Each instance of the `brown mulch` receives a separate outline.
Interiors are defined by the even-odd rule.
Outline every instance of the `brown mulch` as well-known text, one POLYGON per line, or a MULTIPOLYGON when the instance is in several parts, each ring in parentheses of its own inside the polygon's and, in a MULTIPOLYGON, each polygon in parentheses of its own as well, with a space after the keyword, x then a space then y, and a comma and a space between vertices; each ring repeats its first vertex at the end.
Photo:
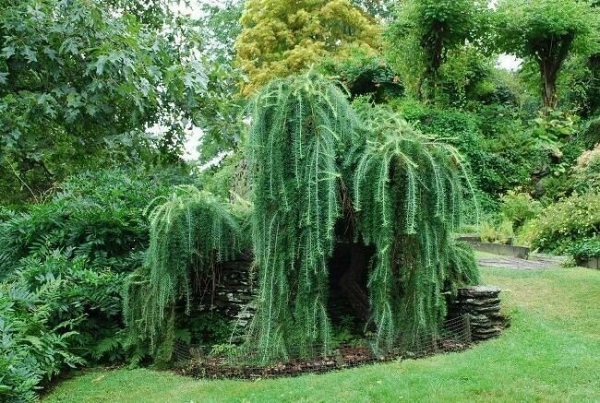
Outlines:
POLYGON ((268 365, 236 365, 229 362, 225 358, 209 357, 202 359, 194 359, 175 369, 176 373, 197 378, 220 379, 224 378, 243 379, 254 379, 297 376, 309 373, 319 373, 342 369, 405 358, 417 358, 443 352, 460 351, 467 349, 470 344, 451 339, 438 340, 436 348, 427 352, 416 354, 392 354, 381 357, 376 357, 369 347, 344 346, 336 349, 332 355, 313 359, 293 359, 287 362, 279 362, 268 365))

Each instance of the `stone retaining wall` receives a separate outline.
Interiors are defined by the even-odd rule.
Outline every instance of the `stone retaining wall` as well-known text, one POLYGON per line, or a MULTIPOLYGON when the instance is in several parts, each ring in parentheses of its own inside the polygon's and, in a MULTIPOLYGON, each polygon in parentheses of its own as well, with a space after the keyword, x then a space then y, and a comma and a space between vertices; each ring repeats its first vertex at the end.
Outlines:
POLYGON ((234 323, 239 327, 243 328, 248 325, 254 315, 256 308, 253 302, 256 296, 257 287, 256 278, 256 274, 252 269, 252 262, 250 258, 243 257, 236 261, 232 261, 223 263, 217 272, 213 290, 207 291, 197 307, 202 311, 212 311, 217 313, 234 323))
MULTIPOLYGON (((213 292, 205 295, 199 308, 203 310, 213 310, 235 323, 237 327, 242 329, 248 325, 256 310, 254 303, 257 291, 256 273, 252 268, 251 259, 241 259, 237 261, 224 263, 219 271, 213 292)), ((500 313, 500 289, 496 287, 482 286, 459 288, 457 298, 448 308, 448 319, 466 316, 470 325, 471 341, 485 340, 499 335, 503 326, 504 319, 500 313)))
POLYGON ((580 263, 581 266, 594 269, 600 270, 600 258, 591 258, 589 259, 584 261, 580 263))
POLYGON ((504 323, 504 319, 500 312, 500 300, 499 295, 501 291, 498 287, 484 286, 473 286, 459 289, 456 301, 449 308, 449 317, 456 317, 466 315, 470 324, 471 338, 472 341, 481 341, 497 336, 501 333, 504 323))

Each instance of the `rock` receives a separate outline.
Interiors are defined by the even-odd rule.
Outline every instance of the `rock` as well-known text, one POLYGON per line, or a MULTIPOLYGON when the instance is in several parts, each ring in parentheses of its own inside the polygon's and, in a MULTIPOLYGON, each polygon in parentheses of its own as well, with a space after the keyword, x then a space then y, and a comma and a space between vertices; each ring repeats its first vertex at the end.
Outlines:
POLYGON ((493 326, 495 327, 482 328, 473 330, 473 333, 479 335, 499 334, 501 332, 501 328, 497 327, 493 326))
POLYGON ((459 301, 461 305, 480 306, 495 305, 500 303, 500 298, 483 298, 479 299, 473 298, 465 298, 467 299, 463 299, 459 300, 459 301))
POLYGON ((492 286, 473 286, 471 287, 462 288, 458 290, 458 297, 482 298, 496 298, 502 290, 498 287, 492 286))
POLYGON ((475 308, 475 312, 482 314, 485 314, 490 313, 490 314, 501 311, 500 310, 500 304, 498 304, 494 306, 490 306, 484 307, 483 306, 475 308))
POLYGON ((453 304, 448 309, 449 317, 459 317, 463 315, 467 315, 469 319, 471 339, 474 341, 481 341, 498 336, 501 332, 504 319, 500 313, 501 302, 499 295, 501 291, 500 288, 491 286, 474 286, 472 287, 466 287, 458 290, 457 297, 453 304))

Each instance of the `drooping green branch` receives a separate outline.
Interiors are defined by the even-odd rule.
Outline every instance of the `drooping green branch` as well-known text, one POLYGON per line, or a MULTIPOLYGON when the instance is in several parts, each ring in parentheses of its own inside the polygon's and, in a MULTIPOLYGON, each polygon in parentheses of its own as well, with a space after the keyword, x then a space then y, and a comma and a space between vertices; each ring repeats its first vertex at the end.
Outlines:
POLYGON ((388 349, 400 341, 407 348, 416 347, 424 337, 436 337, 445 317, 445 294, 461 284, 477 282, 477 269, 471 252, 454 244, 450 233, 458 225, 463 193, 461 158, 453 148, 421 134, 395 115, 382 109, 363 108, 362 123, 348 104, 345 96, 330 82, 310 74, 274 81, 262 90, 253 100, 249 145, 249 156, 255 208, 253 218, 253 245, 260 279, 257 312, 249 333, 249 345, 258 348, 261 359, 286 356, 292 347, 299 347, 301 354, 316 353, 311 348, 318 344, 326 352, 330 334, 329 316, 326 307, 330 280, 328 262, 336 241, 334 224, 348 208, 356 210, 349 223, 356 241, 375 246, 376 255, 369 273, 368 287, 371 299, 371 314, 377 330, 377 346, 388 349))
POLYGON ((304 75, 272 82, 258 93, 251 104, 252 123, 249 135, 249 157, 254 198, 253 233, 254 252, 260 279, 258 310, 250 331, 250 339, 257 344, 262 358, 287 355, 291 347, 299 347, 301 353, 307 353, 316 343, 326 349, 330 339, 330 324, 326 308, 329 285, 328 258, 332 255, 335 239, 334 225, 341 212, 338 190, 338 180, 341 174, 338 156, 348 153, 355 142, 355 133, 359 123, 344 94, 337 86, 312 72, 304 75))
POLYGON ((175 307, 178 301, 185 297, 185 309, 189 313, 193 280, 196 275, 210 279, 219 263, 234 258, 241 248, 241 230, 237 220, 227 208, 210 193, 199 190, 192 186, 178 186, 169 198, 157 198, 149 205, 150 235, 150 244, 144 265, 130 276, 127 284, 124 310, 126 322, 133 335, 142 339, 148 339, 153 347, 157 347, 162 359, 167 359, 171 356, 175 307))
POLYGON ((436 337, 446 315, 445 291, 456 288, 457 283, 473 283, 478 281, 477 269, 472 254, 456 248, 450 234, 459 224, 462 193, 460 157, 454 148, 421 134, 396 115, 381 109, 371 109, 363 119, 369 126, 372 140, 368 144, 354 171, 353 197, 357 214, 358 232, 366 243, 375 245, 377 252, 368 283, 371 299, 372 318, 377 326, 377 346, 387 349, 399 341, 406 348, 417 347, 424 337, 436 337))

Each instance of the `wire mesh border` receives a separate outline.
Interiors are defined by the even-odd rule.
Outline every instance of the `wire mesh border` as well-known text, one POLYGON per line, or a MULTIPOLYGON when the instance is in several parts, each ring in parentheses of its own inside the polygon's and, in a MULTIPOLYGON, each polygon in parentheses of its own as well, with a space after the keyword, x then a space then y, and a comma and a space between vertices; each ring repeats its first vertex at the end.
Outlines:
POLYGON ((324 354, 325 348, 321 345, 313 345, 310 351, 287 351, 285 358, 264 362, 258 351, 246 348, 241 349, 233 345, 216 350, 203 346, 195 346, 177 343, 174 350, 176 362, 174 369, 180 374, 204 379, 243 379, 252 380, 264 378, 290 377, 313 373, 321 373, 401 359, 415 359, 443 353, 467 350, 472 344, 471 329, 469 315, 463 315, 446 321, 439 335, 425 335, 408 349, 401 340, 384 352, 376 348, 373 340, 366 339, 359 344, 342 344, 330 350, 328 354, 324 354))

